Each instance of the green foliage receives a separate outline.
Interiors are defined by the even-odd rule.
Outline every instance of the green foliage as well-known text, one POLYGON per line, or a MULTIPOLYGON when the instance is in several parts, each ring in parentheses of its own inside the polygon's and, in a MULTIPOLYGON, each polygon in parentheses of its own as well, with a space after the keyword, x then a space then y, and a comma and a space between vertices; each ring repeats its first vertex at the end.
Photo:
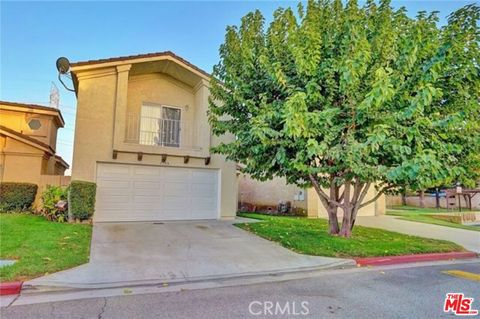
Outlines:
POLYGON ((0 184, 0 212, 11 212, 29 210, 34 202, 38 186, 36 184, 24 183, 4 182, 0 184))
POLYGON ((69 208, 73 218, 84 220, 89 218, 93 215, 95 206, 96 184, 91 182, 81 181, 72 181, 69 187, 69 208))
POLYGON ((64 222, 68 220, 68 210, 62 211, 55 207, 58 202, 62 200, 67 200, 67 189, 59 186, 54 186, 48 185, 46 189, 42 194, 42 200, 43 206, 42 213, 48 220, 60 222, 64 222))
POLYGON ((239 26, 228 26, 224 42, 220 48, 220 61, 214 68, 211 90, 209 118, 215 134, 232 133, 237 139, 213 148, 214 152, 225 154, 227 158, 245 165, 244 171, 260 181, 280 175, 286 177, 288 182, 310 187, 312 175, 322 186, 343 185, 349 181, 380 184, 380 191, 400 189, 407 186, 413 190, 460 182, 465 185, 473 185, 480 175, 480 73, 479 48, 480 32, 477 25, 480 15, 480 7, 469 5, 451 14, 446 25, 439 28, 437 13, 419 12, 415 18, 408 17, 403 7, 395 11, 387 0, 378 3, 370 0, 361 8, 354 0, 349 2, 321 0, 308 2, 305 9, 300 2, 296 13, 290 8, 276 10, 272 21, 267 28, 260 11, 247 14, 239 26))

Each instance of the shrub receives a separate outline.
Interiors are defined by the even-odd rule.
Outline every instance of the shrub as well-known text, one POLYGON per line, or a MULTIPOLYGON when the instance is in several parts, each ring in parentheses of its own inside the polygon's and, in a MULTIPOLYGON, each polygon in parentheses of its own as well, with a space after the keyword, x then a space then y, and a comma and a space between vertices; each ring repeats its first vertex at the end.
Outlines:
POLYGON ((2 182, 4 183, 0 183, 0 212, 7 212, 16 211, 29 210, 34 202, 37 191, 38 186, 36 184, 26 183, 2 182))
POLYGON ((44 216, 49 220, 54 221, 63 222, 67 221, 68 217, 68 210, 62 210, 56 207, 56 205, 59 201, 67 199, 67 189, 59 186, 54 186, 48 185, 46 189, 42 194, 42 200, 43 204, 42 215, 44 216))
POLYGON ((72 217, 77 219, 84 220, 89 218, 93 215, 94 211, 95 204, 96 184, 92 182, 80 181, 72 181, 69 188, 69 210, 72 217))

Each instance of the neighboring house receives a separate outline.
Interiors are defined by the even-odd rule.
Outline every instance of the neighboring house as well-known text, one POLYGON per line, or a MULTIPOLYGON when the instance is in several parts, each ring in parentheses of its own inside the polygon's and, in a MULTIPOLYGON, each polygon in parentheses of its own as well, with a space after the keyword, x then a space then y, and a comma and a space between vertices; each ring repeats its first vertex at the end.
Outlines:
POLYGON ((223 156, 210 154, 209 147, 233 138, 225 136, 221 138, 212 135, 207 118, 210 74, 170 52, 157 53, 73 63, 70 68, 77 98, 77 111, 72 173, 72 179, 97 182, 96 208, 93 221, 142 221, 235 218, 237 203, 236 163, 226 161, 223 156))
POLYGON ((28 182, 38 184, 42 184, 42 176, 49 175, 64 175, 65 170, 70 167, 60 156, 56 155, 57 129, 64 127, 64 121, 59 109, 37 105, 0 101, 0 181, 9 182, 28 182))
POLYGON ((307 213, 307 195, 306 189, 303 189, 295 185, 287 185, 285 178, 276 177, 271 180, 265 181, 259 181, 252 178, 247 174, 238 172, 238 190, 239 210, 246 210, 269 211, 276 211, 280 203, 290 202, 291 206, 291 211, 295 213, 307 213))
MULTIPOLYGON (((246 174, 239 173, 238 179, 239 183, 239 209, 258 209, 264 211, 275 210, 280 202, 290 202, 295 212, 305 211, 310 218, 327 217, 327 213, 318 196, 313 188, 303 189, 291 184, 287 184, 285 178, 276 177, 271 180, 265 181, 258 181, 253 179, 246 174)), ((357 216, 373 216, 385 214, 386 207, 385 196, 382 195, 374 202, 360 209, 357 216)), ((377 194, 373 186, 367 193, 365 201, 372 199, 377 194)), ((338 215, 342 215, 341 208, 338 215)))
MULTIPOLYGON (((325 218, 328 216, 326 210, 320 200, 316 192, 313 188, 309 188, 307 193, 308 203, 308 217, 313 218, 321 217, 325 218)), ((384 215, 386 211, 386 204, 385 195, 381 195, 377 200, 364 207, 360 208, 358 212, 358 216, 373 216, 384 215)), ((368 191, 365 197, 364 202, 368 201, 374 198, 377 194, 375 189, 372 185, 368 191)), ((339 216, 343 215, 341 208, 338 211, 339 216)), ((328 189, 324 191, 328 193, 328 189)))

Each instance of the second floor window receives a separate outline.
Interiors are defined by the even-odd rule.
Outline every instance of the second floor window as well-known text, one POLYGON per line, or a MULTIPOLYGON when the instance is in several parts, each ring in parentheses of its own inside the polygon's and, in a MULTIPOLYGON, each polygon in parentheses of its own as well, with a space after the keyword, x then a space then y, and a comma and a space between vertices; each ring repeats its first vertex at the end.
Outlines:
POLYGON ((174 107, 154 105, 142 105, 140 120, 140 133, 139 140, 140 144, 147 145, 178 147, 180 146, 181 116, 181 109, 174 107))

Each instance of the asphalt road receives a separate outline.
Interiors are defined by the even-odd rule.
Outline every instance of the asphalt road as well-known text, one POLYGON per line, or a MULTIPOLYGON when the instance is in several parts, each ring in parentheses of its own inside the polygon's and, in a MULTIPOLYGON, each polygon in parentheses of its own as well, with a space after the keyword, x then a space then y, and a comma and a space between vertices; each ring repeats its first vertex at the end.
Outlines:
POLYGON ((448 270, 460 270, 480 274, 480 262, 474 263, 395 269, 375 270, 367 272, 338 272, 318 277, 280 282, 210 289, 188 290, 174 292, 89 299, 18 306, 11 306, 0 310, 2 319, 15 318, 44 318, 48 319, 59 318, 192 318, 198 319, 207 318, 366 318, 454 318, 453 314, 443 314, 443 305, 446 293, 459 292, 474 298, 473 309, 480 309, 480 282, 469 279, 455 277, 441 272, 448 270))

